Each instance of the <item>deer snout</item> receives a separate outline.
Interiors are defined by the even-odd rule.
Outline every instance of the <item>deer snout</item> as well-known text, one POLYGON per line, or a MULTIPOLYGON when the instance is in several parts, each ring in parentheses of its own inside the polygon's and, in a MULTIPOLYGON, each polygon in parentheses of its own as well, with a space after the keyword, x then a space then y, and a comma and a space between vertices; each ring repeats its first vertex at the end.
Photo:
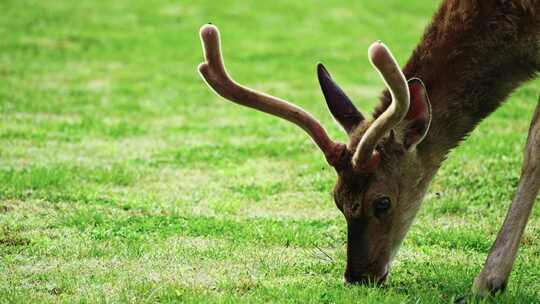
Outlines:
POLYGON ((383 284, 386 280, 388 276, 389 272, 388 266, 384 266, 384 270, 376 273, 366 272, 357 272, 350 269, 346 269, 344 276, 346 283, 350 284, 359 285, 378 284, 383 284))
POLYGON ((369 232, 367 225, 367 221, 363 220, 357 220, 353 219, 347 221, 348 226, 347 235, 347 259, 346 268, 344 276, 346 282, 352 284, 382 284, 386 279, 388 274, 390 261, 383 245, 387 244, 384 239, 379 238, 374 234, 369 232))

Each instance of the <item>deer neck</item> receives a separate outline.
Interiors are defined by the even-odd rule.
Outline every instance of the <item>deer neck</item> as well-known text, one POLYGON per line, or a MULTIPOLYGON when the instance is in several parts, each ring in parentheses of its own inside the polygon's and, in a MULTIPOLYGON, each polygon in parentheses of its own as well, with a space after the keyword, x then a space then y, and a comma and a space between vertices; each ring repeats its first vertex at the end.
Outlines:
POLYGON ((436 170, 451 149, 457 146, 481 121, 498 108, 511 93, 524 82, 534 77, 540 70, 540 16, 540 8, 524 8, 520 10, 511 10, 506 7, 466 7, 461 11, 451 4, 464 1, 445 1, 404 69, 407 78, 417 77, 423 80, 427 88, 432 108, 432 124, 427 136, 418 147, 419 156, 425 159, 427 164, 436 170))

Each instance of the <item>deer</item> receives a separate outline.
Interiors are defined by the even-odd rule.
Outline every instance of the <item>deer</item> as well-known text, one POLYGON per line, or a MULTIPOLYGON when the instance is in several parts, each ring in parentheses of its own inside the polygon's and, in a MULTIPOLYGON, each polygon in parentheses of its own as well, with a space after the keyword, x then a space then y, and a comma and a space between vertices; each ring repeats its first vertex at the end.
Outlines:
MULTIPOLYGON (((361 114, 322 64, 317 64, 317 77, 329 110, 334 118, 348 135, 348 143, 333 141, 321 123, 303 109, 285 100, 256 91, 235 82, 226 71, 220 47, 220 34, 218 28, 211 24, 204 25, 200 31, 205 60, 197 69, 213 92, 230 101, 289 121, 304 130, 323 153, 328 164, 335 169, 337 180, 332 193, 335 204, 344 215, 347 227, 346 264, 344 278, 349 284, 384 283, 388 276, 391 265, 420 207, 429 186, 450 151, 458 146, 480 122, 499 107, 513 91, 527 81, 535 78, 540 71, 540 0, 443 0, 408 61, 402 70, 388 47, 383 42, 375 42, 368 48, 368 58, 386 85, 371 119, 361 114)), ((505 290, 518 252, 519 245, 540 188, 540 98, 529 129, 519 184, 505 219, 481 271, 472 284, 473 295, 490 296, 505 290)))

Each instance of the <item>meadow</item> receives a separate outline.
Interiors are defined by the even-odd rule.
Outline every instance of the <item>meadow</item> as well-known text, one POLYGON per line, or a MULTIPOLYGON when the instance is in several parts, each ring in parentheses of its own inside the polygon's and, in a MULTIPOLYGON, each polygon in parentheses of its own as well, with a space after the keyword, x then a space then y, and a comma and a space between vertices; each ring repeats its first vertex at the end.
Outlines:
MULTIPOLYGON (((315 64, 323 61, 364 113, 371 112, 384 85, 367 62, 367 46, 379 39, 391 47, 399 62, 405 63, 440 1, 316 1, 106 0, 1 0, 0 27, 0 303, 268 303, 448 303, 468 293, 503 220, 518 181, 527 129, 539 94, 540 81, 530 82, 514 93, 506 104, 481 124, 461 146, 451 153, 431 186, 423 206, 394 263, 389 282, 382 288, 350 286, 343 283, 346 231, 344 218, 334 205, 330 194, 336 176, 312 141, 297 127, 269 116, 231 104, 212 94, 195 71, 203 56, 197 30, 208 21, 218 25, 222 33, 224 53, 229 70, 238 81, 301 105, 323 122, 334 139, 347 140, 327 110, 316 79, 315 64)), ((523 240, 507 293, 493 300, 498 303, 540 303, 540 204, 536 206, 523 240)))

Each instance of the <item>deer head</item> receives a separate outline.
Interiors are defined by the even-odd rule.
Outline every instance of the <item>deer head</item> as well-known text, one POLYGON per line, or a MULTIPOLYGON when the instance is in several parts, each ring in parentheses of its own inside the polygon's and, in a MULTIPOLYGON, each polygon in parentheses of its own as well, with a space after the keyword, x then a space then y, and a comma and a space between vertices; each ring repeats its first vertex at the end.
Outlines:
POLYGON ((333 193, 335 203, 346 219, 348 229, 347 244, 347 264, 345 274, 346 281, 351 283, 382 282, 386 279, 390 263, 414 218, 430 178, 424 173, 422 158, 416 146, 425 138, 431 121, 431 110, 425 87, 419 79, 406 79, 388 48, 380 42, 374 43, 369 49, 369 59, 384 81, 388 89, 385 95, 390 101, 386 110, 372 120, 366 120, 331 77, 323 65, 318 65, 318 78, 331 113, 349 135, 348 145, 333 141, 319 122, 304 110, 286 101, 243 87, 230 78, 225 69, 220 49, 219 31, 214 25, 205 25, 200 32, 205 54, 205 62, 199 66, 199 71, 210 87, 221 96, 235 103, 280 117, 293 123, 304 129, 322 151, 330 165, 336 170, 338 178, 333 193))

